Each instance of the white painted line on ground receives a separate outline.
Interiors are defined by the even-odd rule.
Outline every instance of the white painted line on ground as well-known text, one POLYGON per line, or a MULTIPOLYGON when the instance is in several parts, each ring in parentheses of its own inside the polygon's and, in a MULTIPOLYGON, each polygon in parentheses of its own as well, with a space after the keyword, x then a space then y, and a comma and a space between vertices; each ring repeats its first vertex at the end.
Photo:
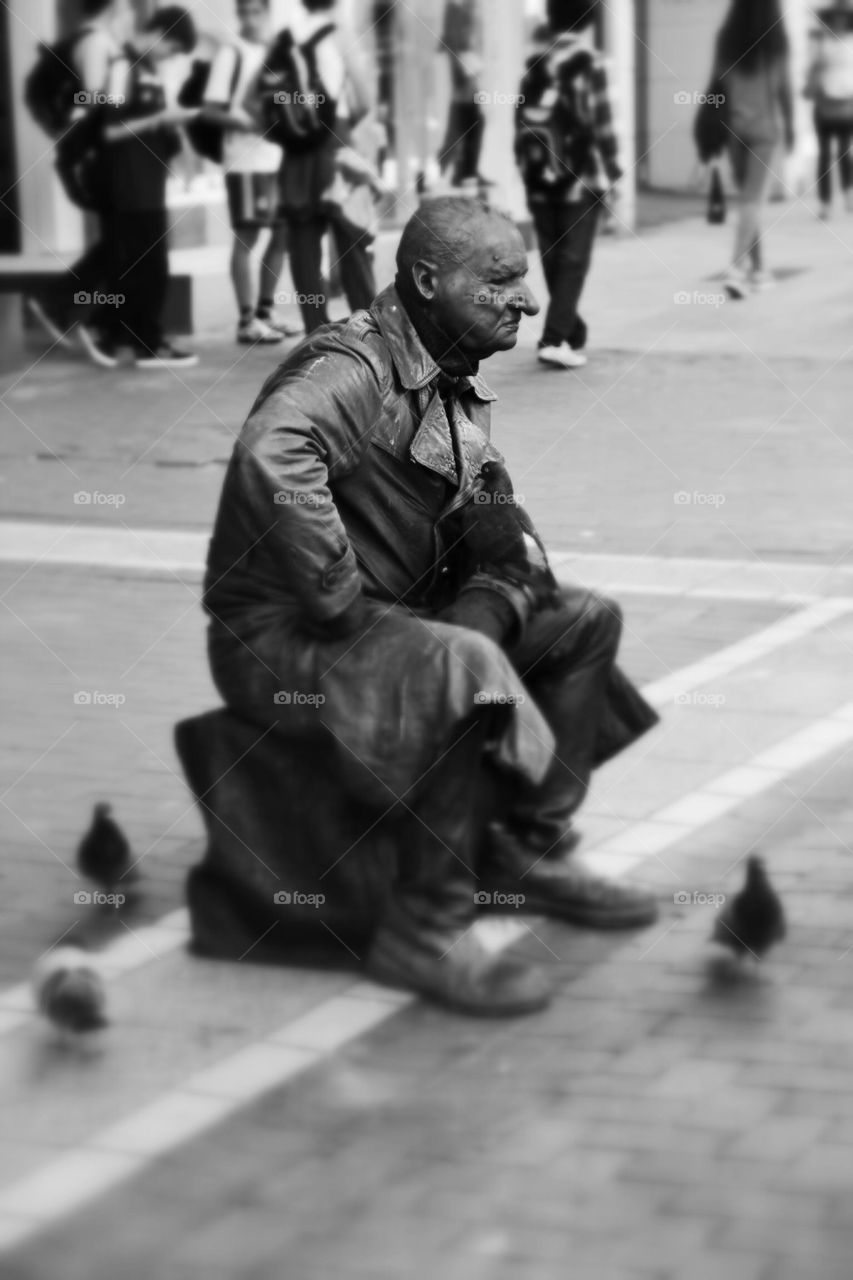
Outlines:
MULTIPOLYGON (((643 693, 656 708, 662 710, 680 698, 687 698, 691 692, 729 674, 738 667, 764 657, 777 648, 800 639, 853 608, 853 600, 827 598, 815 601, 806 608, 777 621, 766 628, 707 657, 645 686, 643 693)), ((190 937, 187 911, 181 908, 153 923, 124 934, 97 953, 98 964, 108 980, 154 959, 161 958, 185 945, 190 937)), ((0 1036, 25 1024, 34 1016, 31 988, 28 983, 21 983, 0 992, 0 1036)), ((631 828, 637 850, 644 849, 651 841, 650 850, 654 851, 656 837, 647 820, 631 828)), ((706 810, 712 801, 705 799, 706 810)))
MULTIPOLYGON (((554 550, 549 556, 558 578, 616 592, 678 595, 801 604, 828 594, 853 596, 853 569, 770 561, 644 556, 554 550)), ((198 580, 203 573, 210 531, 133 527, 118 523, 77 522, 71 523, 30 520, 0 519, 0 561, 22 564, 69 565, 142 573, 167 579, 173 574, 198 580)))
MULTIPOLYGON (((183 1083, 0 1193, 0 1251, 20 1246, 58 1219, 79 1210, 149 1167, 156 1159, 224 1121, 266 1093, 280 1087, 415 1002, 415 996, 392 992, 361 980, 268 1035, 194 1075, 183 1083)), ((621 873, 669 847, 744 803, 742 783, 746 771, 752 771, 750 795, 766 789, 835 748, 853 743, 853 702, 755 757, 749 765, 731 771, 602 844, 585 861, 610 874, 621 873)), ((523 922, 485 919, 474 926, 491 951, 503 950, 529 933, 523 922)))

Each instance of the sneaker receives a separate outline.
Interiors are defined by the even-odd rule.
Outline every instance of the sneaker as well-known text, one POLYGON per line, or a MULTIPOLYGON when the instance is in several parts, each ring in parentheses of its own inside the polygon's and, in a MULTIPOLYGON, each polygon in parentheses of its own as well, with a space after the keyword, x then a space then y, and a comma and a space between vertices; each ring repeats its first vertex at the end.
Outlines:
POLYGON ((277 317, 273 312, 263 318, 257 317, 258 321, 283 338, 290 338, 301 337, 304 333, 304 326, 300 323, 296 323, 290 322, 285 319, 277 317))
POLYGON ((824 221, 828 221, 831 216, 831 205, 828 203, 822 203, 819 207, 817 215, 819 220, 824 221))
POLYGON ((198 364, 198 354, 185 352, 173 346, 168 342, 163 342, 156 351, 150 354, 138 354, 135 359, 136 368, 189 368, 198 364))
POLYGON ((537 352, 537 359, 541 363, 564 369, 574 369, 584 367, 587 363, 587 358, 583 352, 572 348, 565 343, 560 346, 540 346, 537 352))
POLYGON ((73 326, 66 326, 60 321, 59 317, 51 316, 43 304, 33 297, 26 297, 25 304, 30 314, 50 338, 54 344, 69 349, 74 349, 74 344, 70 336, 73 326))
POLYGON ((84 351, 91 361, 102 368, 114 368, 118 366, 118 360, 109 344, 97 338, 93 330, 86 325, 78 324, 76 328, 80 343, 84 351))
POLYGON ((730 298, 734 300, 741 300, 746 297, 750 286, 749 278, 744 270, 737 268, 730 268, 723 277, 722 283, 730 298))
POLYGON ((773 277, 769 272, 762 270, 755 270, 750 273, 749 280, 750 289, 755 293, 767 292, 775 287, 775 281, 773 277))
POLYGON ((281 342, 285 335, 264 321, 254 317, 247 322, 238 326, 237 333, 237 343, 250 345, 259 344, 273 344, 281 342))

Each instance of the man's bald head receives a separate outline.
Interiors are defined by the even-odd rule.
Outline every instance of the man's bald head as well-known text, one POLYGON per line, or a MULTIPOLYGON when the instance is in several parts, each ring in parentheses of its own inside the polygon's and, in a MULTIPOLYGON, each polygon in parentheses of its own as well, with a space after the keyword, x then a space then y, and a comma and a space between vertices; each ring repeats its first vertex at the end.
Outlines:
POLYGON ((476 250, 496 239, 503 241, 509 236, 518 234, 512 219, 502 212, 486 207, 478 201, 462 196, 448 196, 425 201, 409 220, 403 230, 396 257, 397 283, 411 280, 412 270, 418 262, 428 262, 443 270, 451 270, 460 265, 469 263, 476 250))

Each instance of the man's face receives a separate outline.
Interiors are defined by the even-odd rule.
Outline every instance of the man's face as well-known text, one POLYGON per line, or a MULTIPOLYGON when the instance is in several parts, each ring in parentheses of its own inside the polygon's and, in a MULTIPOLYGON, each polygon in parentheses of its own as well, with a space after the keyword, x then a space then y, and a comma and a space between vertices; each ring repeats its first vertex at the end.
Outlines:
POLYGON ((435 293, 429 304, 429 313, 445 334, 472 360, 481 360, 498 351, 508 350, 516 345, 519 324, 523 315, 535 315, 540 309, 525 279, 528 267, 523 241, 514 227, 497 220, 485 224, 475 247, 459 257, 458 265, 436 272, 435 293))
POLYGON ((245 39, 251 41, 263 41, 267 34, 268 7, 260 0, 241 0, 237 5, 237 16, 240 35, 245 39))

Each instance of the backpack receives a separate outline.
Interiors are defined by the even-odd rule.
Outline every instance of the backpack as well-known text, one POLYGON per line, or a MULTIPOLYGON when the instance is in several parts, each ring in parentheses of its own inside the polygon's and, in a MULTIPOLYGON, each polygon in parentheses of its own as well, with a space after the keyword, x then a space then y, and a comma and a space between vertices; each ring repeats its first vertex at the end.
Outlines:
POLYGON ((556 63, 550 58, 531 60, 520 87, 519 103, 516 112, 515 157, 527 190, 556 194, 564 191, 585 174, 593 144, 593 122, 588 102, 590 73, 593 66, 593 54, 588 48, 579 48, 556 63))
POLYGON ((319 148, 329 137, 334 129, 337 115, 337 104, 327 93, 317 68, 316 50, 321 41, 336 29, 333 23, 322 27, 306 42, 298 44, 289 30, 283 31, 272 46, 258 80, 258 90, 267 139, 281 146, 288 153, 306 153, 319 148))
MULTIPOLYGON (((225 126, 201 116, 188 122, 184 127, 187 138, 194 151, 200 156, 218 164, 222 164, 225 126)), ((189 75, 178 95, 178 104, 183 107, 194 108, 203 106, 212 66, 210 61, 194 60, 189 75)), ((233 98, 239 80, 242 64, 240 50, 235 48, 235 64, 229 91, 229 106, 233 98)))
POLYGON ((25 78, 23 95, 25 104, 30 114, 41 129, 53 139, 58 138, 68 126, 75 104, 74 97, 81 87, 80 77, 73 63, 73 53, 78 41, 92 29, 84 28, 53 44, 39 43, 36 61, 25 78))

